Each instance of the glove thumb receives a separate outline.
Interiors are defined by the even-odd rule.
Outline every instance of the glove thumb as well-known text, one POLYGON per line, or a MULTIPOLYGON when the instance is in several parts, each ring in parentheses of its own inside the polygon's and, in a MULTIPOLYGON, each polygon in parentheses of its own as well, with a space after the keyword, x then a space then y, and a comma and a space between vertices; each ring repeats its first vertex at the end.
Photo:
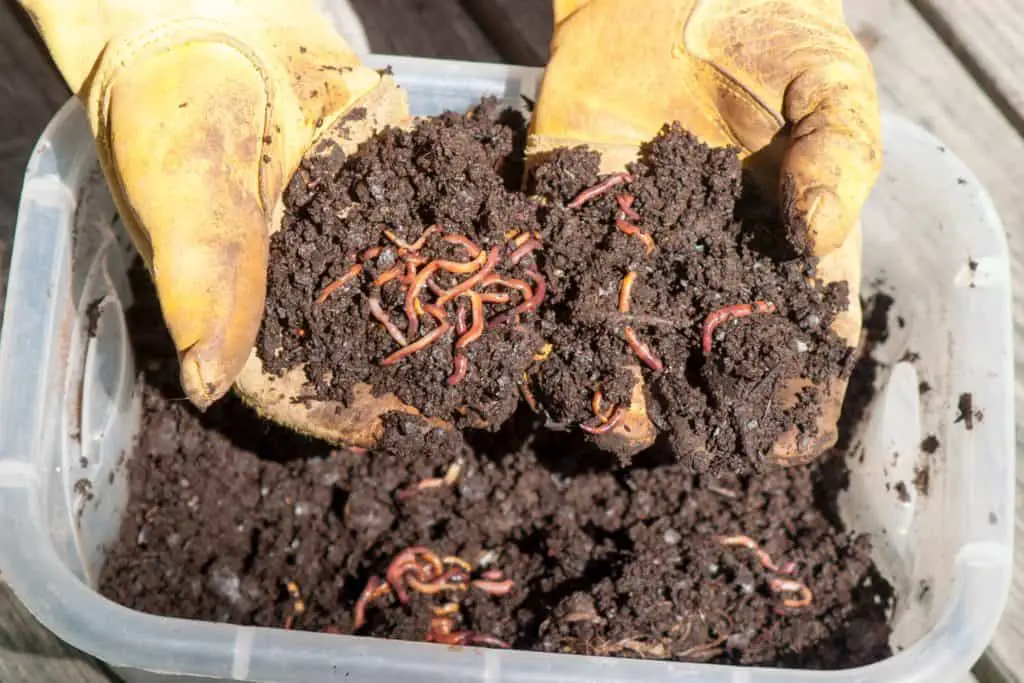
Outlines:
POLYGON ((121 213, 153 276, 166 323, 180 356, 182 386, 193 403, 203 409, 226 393, 247 359, 263 314, 271 206, 261 192, 261 176, 273 162, 273 132, 265 129, 269 99, 262 79, 242 54, 227 45, 198 42, 143 58, 113 79, 108 96, 106 145, 99 145, 121 213), (204 77, 212 71, 218 78, 204 77))

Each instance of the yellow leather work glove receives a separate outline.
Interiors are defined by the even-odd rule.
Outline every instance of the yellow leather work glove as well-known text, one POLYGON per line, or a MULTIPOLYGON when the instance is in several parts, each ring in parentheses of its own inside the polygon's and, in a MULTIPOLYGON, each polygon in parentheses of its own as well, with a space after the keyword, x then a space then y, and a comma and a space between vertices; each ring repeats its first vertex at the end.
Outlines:
MULTIPOLYGON (((854 347, 860 334, 860 211, 879 173, 881 162, 879 113, 874 78, 868 59, 845 24, 840 0, 575 0, 554 0, 555 26, 552 49, 532 119, 528 153, 540 153, 556 147, 585 144, 602 153, 602 173, 618 170, 635 158, 640 143, 654 137, 665 123, 675 121, 711 146, 736 146, 749 168, 775 188, 790 241, 801 251, 821 257, 817 276, 826 281, 849 281, 850 307, 838 317, 832 329, 854 347)), ((776 446, 774 456, 783 463, 805 462, 833 445, 846 382, 824 387, 825 406, 816 437, 788 432, 776 446)), ((642 391, 636 391, 628 417, 605 439, 631 443, 634 453, 653 442, 655 435, 644 408, 642 391)), ((779 398, 790 402, 800 383, 792 380, 779 398)))
POLYGON ((21 0, 65 79, 87 108, 102 167, 122 218, 154 279, 164 317, 180 356, 182 386, 192 402, 203 409, 228 391, 250 356, 263 315, 269 235, 276 228, 281 192, 316 136, 357 100, 382 84, 381 75, 363 65, 308 0, 21 0))

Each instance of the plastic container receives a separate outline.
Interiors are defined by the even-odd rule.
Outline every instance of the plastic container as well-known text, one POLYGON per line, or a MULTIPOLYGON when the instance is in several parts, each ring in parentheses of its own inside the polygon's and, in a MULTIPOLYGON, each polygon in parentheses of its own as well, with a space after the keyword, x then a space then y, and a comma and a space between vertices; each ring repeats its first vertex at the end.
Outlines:
MULTIPOLYGON (((876 561, 895 588, 893 657, 869 667, 832 672, 747 668, 463 648, 152 617, 105 600, 94 589, 105 545, 115 537, 127 494, 123 460, 131 455, 138 414, 134 364, 122 314, 132 301, 125 273, 132 254, 99 174, 86 119, 74 100, 58 113, 38 143, 28 168, 20 208, 0 357, 0 570, 27 608, 58 637, 110 664, 130 680, 173 680, 174 676, 304 683, 315 681, 639 681, 673 680, 766 683, 801 681, 938 681, 964 674, 982 652, 995 629, 1008 594, 1012 558, 1014 475, 1010 265, 1003 230, 989 198, 970 172, 934 138, 912 124, 890 115, 884 118, 885 168, 863 215, 865 287, 880 280, 896 300, 891 319, 903 319, 877 354, 884 359, 883 385, 862 426, 863 460, 851 459, 851 484, 842 505, 849 528, 875 533, 876 561), (942 445, 929 460, 930 492, 921 496, 912 484, 923 438, 934 433, 942 445), (957 418, 958 398, 967 391, 983 414, 969 431, 957 418), (99 311, 93 338, 86 333, 90 313, 99 311), (921 356, 915 363, 899 361, 909 349, 921 356), (910 497, 903 501, 894 491, 902 480, 910 497), (917 389, 922 379, 933 388, 922 396, 917 389)), ((540 74, 536 69, 375 56, 374 66, 391 65, 418 115, 465 108, 487 92, 519 107, 521 95, 533 96, 540 74)))

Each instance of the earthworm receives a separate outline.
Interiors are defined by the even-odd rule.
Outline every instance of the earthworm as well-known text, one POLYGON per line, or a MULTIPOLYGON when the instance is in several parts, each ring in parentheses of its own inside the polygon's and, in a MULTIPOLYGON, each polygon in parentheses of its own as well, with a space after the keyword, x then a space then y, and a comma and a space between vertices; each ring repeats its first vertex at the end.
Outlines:
POLYGON ((466 236, 457 234, 445 234, 442 238, 444 241, 461 246, 467 250, 471 258, 477 257, 482 251, 480 247, 466 236))
POLYGON ((316 298, 315 303, 317 305, 323 304, 331 294, 349 282, 360 274, 363 270, 363 266, 359 264, 355 264, 344 274, 325 287, 321 294, 316 298))
POLYGON ((653 352, 648 345, 640 340, 637 336, 635 330, 631 327, 626 327, 624 331, 627 342, 636 355, 649 367, 653 370, 658 371, 663 370, 663 365, 661 361, 653 352))
POLYGON ((625 408, 620 405, 616 405, 609 418, 601 424, 597 426, 591 426, 581 423, 580 428, 584 431, 596 435, 601 435, 609 432, 616 428, 625 416, 625 408))
MULTIPOLYGON (((510 311, 494 317, 488 322, 488 326, 494 328, 514 319, 517 321, 520 314, 533 311, 538 308, 544 297, 546 292, 546 284, 544 279, 536 270, 530 270, 525 274, 533 280, 536 286, 531 291, 530 296, 510 311)), ((504 281, 501 283, 506 284, 512 287, 514 282, 523 282, 516 280, 504 281)))
POLYGON ((460 301, 456 311, 455 322, 455 333, 460 336, 466 333, 468 328, 467 319, 468 309, 463 301, 460 301))
POLYGON ((532 296, 517 307, 517 312, 528 312, 536 310, 540 305, 545 297, 546 289, 546 282, 539 272, 532 270, 527 270, 526 276, 533 280, 535 285, 532 296))
POLYGON ((283 625, 285 629, 291 629, 295 616, 305 613, 305 604, 301 596, 300 588, 296 582, 291 580, 286 583, 286 589, 292 601, 291 612, 285 619, 283 625))
POLYGON ((394 557, 386 570, 385 579, 394 591, 399 603, 408 604, 408 595, 402 585, 403 575, 411 569, 418 570, 419 575, 431 577, 440 575, 443 570, 443 565, 434 553, 426 547, 420 546, 414 546, 404 550, 394 557), (432 568, 434 572, 428 575, 423 572, 424 568, 432 568), (423 566, 416 557, 421 556, 428 563, 423 566))
POLYGON ((497 596, 503 596, 509 593, 514 588, 514 581, 507 579, 499 581, 483 579, 471 581, 473 587, 477 588, 490 595, 497 596))
POLYGON ((528 231, 523 231, 514 237, 511 241, 513 248, 517 248, 521 246, 525 242, 532 237, 531 233, 528 231))
POLYGON ((353 613, 353 632, 357 631, 366 623, 366 609, 369 603, 390 592, 392 588, 386 583, 382 583, 380 578, 375 575, 370 577, 365 587, 354 606, 353 613))
POLYGON ((591 199, 606 192, 616 186, 623 183, 632 182, 633 178, 629 173, 614 173, 609 176, 595 185, 580 192, 566 207, 572 209, 578 208, 591 199))
POLYGON ((450 386, 454 386, 461 382, 468 374, 469 364, 469 358, 463 353, 459 352, 454 355, 453 362, 453 371, 446 379, 446 383, 450 386))
POLYGON ((525 381, 519 384, 520 393, 526 401, 531 410, 535 413, 540 413, 539 405, 531 390, 525 381))
POLYGON ((433 278, 429 278, 426 283, 428 287, 435 296, 440 296, 446 291, 433 280, 433 278))
POLYGON ((486 255, 481 252, 469 262, 462 262, 447 260, 439 260, 435 261, 430 265, 436 265, 436 267, 452 273, 461 274, 468 274, 473 272, 480 268, 486 261, 486 255))
POLYGON ((460 609, 459 603, 455 602, 449 602, 443 605, 431 607, 435 617, 447 617, 458 613, 460 609))
POLYGON ((629 313, 631 306, 631 300, 632 290, 638 274, 634 271, 630 271, 623 279, 620 288, 618 303, 618 311, 622 313, 629 313))
POLYGON ((427 641, 447 645, 454 645, 458 646, 465 645, 485 645, 507 649, 511 647, 509 643, 492 636, 471 631, 461 631, 445 633, 439 633, 432 630, 427 637, 427 641))
POLYGON ((483 303, 496 304, 508 304, 511 300, 510 294, 502 293, 480 293, 479 296, 483 303))
POLYGON ((636 237, 645 245, 647 256, 651 255, 655 248, 655 243, 653 237, 647 233, 643 232, 638 226, 629 223, 621 219, 616 218, 615 223, 617 229, 627 235, 636 237))
POLYGON ((383 232, 386 237, 398 247, 413 252, 417 252, 423 247, 427 239, 433 234, 442 230, 438 225, 434 224, 425 229, 425 230, 414 243, 410 244, 394 235, 390 230, 384 230, 383 232))
POLYGON ((531 238, 524 242, 521 246, 517 247, 509 256, 509 262, 514 265, 519 263, 520 260, 529 254, 534 250, 543 247, 539 239, 531 238))
POLYGON ((520 292, 525 300, 533 296, 533 291, 529 284, 522 280, 517 278, 507 279, 497 275, 489 275, 480 285, 486 287, 492 285, 500 285, 520 292))
POLYGON ((473 568, 471 564, 465 560, 457 556, 446 556, 440 559, 444 565, 451 565, 459 567, 467 572, 472 572, 473 568))
POLYGON ((420 292, 427 281, 437 269, 436 261, 426 265, 422 270, 418 272, 406 291, 405 300, 405 311, 407 319, 407 332, 411 338, 417 334, 419 326, 418 314, 416 308, 416 303, 420 292))
POLYGON ((460 567, 451 567, 435 579, 424 581, 415 576, 406 576, 405 579, 409 587, 421 593, 429 595, 435 594, 445 590, 467 590, 468 573, 460 567))
MULTIPOLYGON (((456 482, 461 471, 462 464, 461 460, 457 460, 448 467, 443 477, 436 477, 424 478, 412 486, 399 491, 395 496, 399 501, 404 500, 414 494, 421 491, 444 486, 451 486, 456 482)), ((452 560, 457 558, 447 557, 442 560, 442 564, 448 563, 452 560)), ((467 570, 471 572, 471 567, 467 570)))
POLYGON ((493 247, 489 253, 487 259, 482 268, 461 283, 438 298, 436 302, 438 306, 442 306, 449 301, 472 289, 494 270, 499 260, 501 255, 499 247, 493 247))
POLYGON ((403 264, 398 264, 380 274, 373 282, 374 286, 380 287, 394 279, 400 277, 404 268, 403 264))
POLYGON ((592 399, 592 410, 595 416, 603 421, 607 421, 610 417, 610 410, 602 410, 601 405, 603 401, 603 392, 599 389, 594 392, 592 399))
POLYGON ((706 317, 702 325, 702 347, 705 354, 710 353, 713 341, 713 335, 717 327, 731 319, 745 317, 755 313, 772 313, 776 311, 776 307, 773 303, 765 301, 756 301, 752 303, 735 304, 715 310, 706 317))
POLYGON ((439 322, 439 326, 416 341, 393 353, 381 361, 383 366, 391 365, 429 346, 447 333, 451 329, 451 325, 443 315, 443 311, 432 305, 425 305, 424 307, 429 312, 433 309, 431 313, 439 322))
POLYGON ((748 536, 742 535, 734 535, 736 536, 721 537, 717 540, 720 544, 728 546, 738 546, 746 548, 752 551, 758 559, 759 563, 767 570, 784 574, 791 574, 796 568, 795 563, 789 562, 781 567, 777 566, 769 554, 761 548, 753 539, 748 536))
POLYGON ((368 306, 371 314, 376 320, 382 324, 390 336, 401 346, 406 346, 408 342, 405 336, 402 332, 394 323, 386 312, 382 309, 380 300, 375 296, 371 296, 368 301, 368 306))
POLYGON ((632 220, 641 220, 640 215, 631 207, 634 201, 634 197, 632 194, 624 193, 616 196, 616 200, 620 209, 623 213, 623 215, 632 220))
POLYGON ((360 256, 360 260, 364 262, 370 260, 377 258, 382 252, 384 248, 378 246, 365 249, 360 256))
POLYGON ((455 343, 455 348, 461 350, 480 337, 484 330, 484 322, 483 303, 479 295, 475 291, 469 290, 464 295, 470 299, 473 323, 469 328, 455 343))
POLYGON ((777 593, 788 592, 800 593, 800 598, 796 599, 791 598, 783 600, 783 605, 788 608, 802 608, 810 605, 813 600, 813 594, 809 588, 801 582, 791 579, 785 579, 777 577, 773 577, 769 582, 769 586, 772 591, 777 593))
POLYGON ((432 259, 417 252, 411 252, 403 255, 403 259, 409 264, 416 266, 424 265, 432 259))
POLYGON ((414 485, 410 487, 397 492, 396 497, 399 501, 405 500, 414 494, 421 491, 444 486, 445 482, 443 478, 435 477, 422 479, 414 485))

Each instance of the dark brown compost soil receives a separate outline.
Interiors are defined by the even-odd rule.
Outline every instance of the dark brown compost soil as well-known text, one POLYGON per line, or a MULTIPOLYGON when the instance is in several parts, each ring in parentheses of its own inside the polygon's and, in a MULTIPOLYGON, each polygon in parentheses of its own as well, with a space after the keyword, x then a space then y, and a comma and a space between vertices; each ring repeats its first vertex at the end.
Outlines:
MULTIPOLYGON (((452 113, 418 122, 409 132, 389 127, 347 158, 341 151, 305 161, 287 191, 285 228, 273 237, 265 319, 258 346, 267 370, 278 373, 304 363, 316 397, 349 402, 351 385, 368 381, 377 393, 392 392, 425 414, 465 427, 505 428, 522 403, 532 403, 546 427, 594 429, 619 418, 637 380, 630 367, 642 367, 649 416, 663 438, 660 444, 694 472, 739 474, 761 468, 779 435, 794 424, 812 438, 819 407, 811 388, 790 408, 774 398, 786 379, 846 377, 852 368, 853 351, 828 328, 847 300, 846 283, 824 286, 813 278, 815 262, 789 254, 783 228, 746 179, 733 149, 711 149, 677 127, 666 126, 622 177, 598 175, 598 155, 584 147, 558 150, 531 172, 525 193, 519 191, 526 124, 521 115, 486 99, 467 115, 452 113), (580 193, 610 178, 617 185, 584 201, 580 193)), ((421 450, 404 447, 404 456, 422 458, 421 450)), ((619 454, 625 463, 634 452, 624 447, 619 454)), ((401 451, 406 439, 389 439, 401 451)))
MULTIPOLYGON (((176 358, 151 287, 142 270, 136 271, 137 304, 129 311, 129 326, 142 371, 143 423, 137 450, 127 462, 130 496, 119 539, 109 549, 99 584, 104 596, 146 613, 246 625, 352 632, 357 599, 374 576, 383 580, 394 558, 415 545, 426 548, 397 583, 410 593, 404 607, 389 588, 365 604, 365 623, 355 632, 376 637, 490 644, 545 651, 810 668, 845 668, 889 657, 887 613, 892 591, 870 562, 870 538, 845 533, 835 513, 836 495, 846 486, 844 452, 832 451, 816 464, 752 476, 694 474, 678 459, 645 453, 623 468, 610 454, 595 452, 579 431, 541 430, 538 417, 522 407, 498 433, 472 432, 461 451, 428 448, 416 459, 395 456, 386 448, 362 455, 331 448, 262 421, 232 395, 201 414, 181 397, 176 358), (438 584, 429 564, 442 563, 450 588, 429 595, 438 584), (471 564, 468 574, 447 555, 471 564)), ((855 372, 845 415, 854 417, 870 391, 873 363, 855 372)), ((415 434, 418 424, 395 424, 394 433, 415 434)))

